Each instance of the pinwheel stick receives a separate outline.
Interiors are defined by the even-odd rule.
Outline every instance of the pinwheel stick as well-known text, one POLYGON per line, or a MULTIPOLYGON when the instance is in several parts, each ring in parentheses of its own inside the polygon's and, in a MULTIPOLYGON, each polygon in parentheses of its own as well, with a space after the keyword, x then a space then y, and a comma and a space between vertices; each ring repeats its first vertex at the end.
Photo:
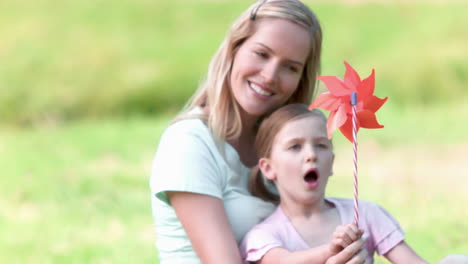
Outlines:
POLYGON ((353 150, 354 160, 353 158, 354 166, 354 223, 355 223, 357 227, 359 227, 358 194, 358 176, 357 155, 357 121, 356 106, 358 101, 357 98, 357 93, 353 92, 351 95, 352 114, 353 140, 353 150))

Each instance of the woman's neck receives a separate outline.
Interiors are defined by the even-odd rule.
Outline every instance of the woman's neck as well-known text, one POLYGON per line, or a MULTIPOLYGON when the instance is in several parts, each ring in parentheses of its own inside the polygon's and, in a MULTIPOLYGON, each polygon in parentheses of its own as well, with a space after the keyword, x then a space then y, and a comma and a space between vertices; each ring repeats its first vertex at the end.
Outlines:
POLYGON ((258 116, 254 116, 247 113, 244 110, 240 109, 240 114, 242 125, 242 135, 243 133, 245 137, 246 135, 250 136, 254 135, 253 136, 255 139, 256 131, 256 125, 259 119, 259 117, 258 116))
POLYGON ((256 134, 256 124, 259 118, 248 114, 241 110, 241 115, 242 129, 241 133, 237 139, 230 140, 228 141, 237 151, 241 161, 246 167, 254 167, 257 163, 257 157, 255 153, 254 145, 256 134))
POLYGON ((252 133, 247 133, 244 128, 241 134, 237 139, 227 141, 236 149, 236 150, 242 163, 247 167, 252 167, 256 165, 257 163, 257 156, 256 156, 254 147, 255 135, 252 131, 252 133))

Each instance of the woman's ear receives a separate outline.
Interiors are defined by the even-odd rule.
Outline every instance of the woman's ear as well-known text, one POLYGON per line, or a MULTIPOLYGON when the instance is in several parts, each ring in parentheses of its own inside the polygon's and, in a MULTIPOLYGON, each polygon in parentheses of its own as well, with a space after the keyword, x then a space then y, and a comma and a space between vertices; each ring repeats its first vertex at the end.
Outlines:
POLYGON ((266 158, 260 158, 259 163, 258 161, 258 166, 264 176, 265 177, 270 180, 273 181, 276 179, 276 176, 271 165, 271 163, 270 159, 266 158))

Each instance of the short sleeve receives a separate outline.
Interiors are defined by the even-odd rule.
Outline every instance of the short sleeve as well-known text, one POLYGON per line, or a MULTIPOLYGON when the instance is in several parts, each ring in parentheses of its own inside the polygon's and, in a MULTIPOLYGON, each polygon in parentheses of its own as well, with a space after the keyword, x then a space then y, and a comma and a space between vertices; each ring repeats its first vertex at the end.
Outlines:
POLYGON ((166 191, 177 191, 198 193, 213 196, 218 198, 222 198, 222 192, 225 181, 219 168, 220 161, 216 158, 217 150, 209 130, 199 119, 191 119, 177 122, 168 127, 161 137, 156 155, 153 162, 151 177, 151 187, 153 195, 163 202, 168 203, 166 191))
POLYGON ((370 231, 374 241, 376 251, 379 255, 383 255, 392 249, 399 243, 404 240, 404 232, 396 219, 382 207, 376 204, 371 203, 367 202, 368 207, 366 220, 367 219, 370 231))
POLYGON ((241 253, 244 263, 253 262, 259 261, 269 250, 273 248, 280 247, 284 248, 283 241, 276 235, 275 230, 275 226, 271 224, 259 224, 246 234, 240 246, 241 253))

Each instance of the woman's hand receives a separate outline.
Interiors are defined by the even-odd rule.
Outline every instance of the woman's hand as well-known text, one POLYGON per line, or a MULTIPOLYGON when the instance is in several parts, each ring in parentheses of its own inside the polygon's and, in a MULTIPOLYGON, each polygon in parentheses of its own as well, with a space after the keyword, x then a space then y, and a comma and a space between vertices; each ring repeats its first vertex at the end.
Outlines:
POLYGON ((222 200, 206 195, 183 192, 169 192, 168 195, 170 202, 173 207, 189 238, 196 253, 204 264, 224 263, 229 264, 241 264, 242 262, 236 240, 226 215, 222 200))
POLYGON ((363 247, 365 242, 362 238, 360 238, 350 244, 338 253, 335 255, 329 258, 326 262, 326 264, 361 264, 365 263, 368 254, 365 248, 363 247))

